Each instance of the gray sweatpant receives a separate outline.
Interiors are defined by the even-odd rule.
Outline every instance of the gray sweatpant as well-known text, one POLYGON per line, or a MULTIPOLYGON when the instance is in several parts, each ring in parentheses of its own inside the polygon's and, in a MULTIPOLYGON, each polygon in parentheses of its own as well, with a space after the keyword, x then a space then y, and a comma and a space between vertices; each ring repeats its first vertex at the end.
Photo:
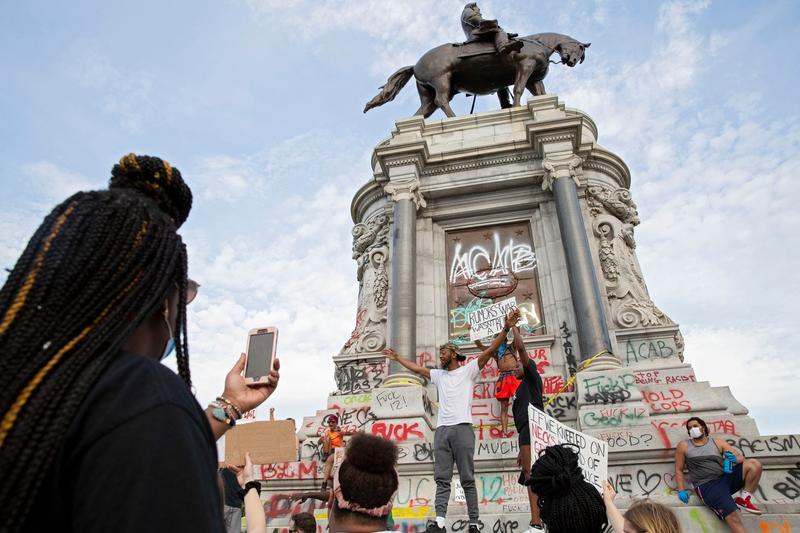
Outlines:
POLYGON ((465 423, 452 426, 441 426, 436 429, 434 439, 434 476, 436 484, 435 511, 437 516, 446 517, 451 490, 451 484, 454 464, 457 465, 460 482, 464 491, 470 522, 477 522, 479 515, 477 492, 474 477, 474 461, 475 435, 471 424, 465 423))

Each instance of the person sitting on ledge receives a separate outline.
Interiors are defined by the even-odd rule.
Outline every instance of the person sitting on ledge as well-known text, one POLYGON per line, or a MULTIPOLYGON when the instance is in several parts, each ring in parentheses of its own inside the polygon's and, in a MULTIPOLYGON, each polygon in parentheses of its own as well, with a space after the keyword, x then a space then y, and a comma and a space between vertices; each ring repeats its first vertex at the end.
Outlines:
POLYGON ((321 454, 321 458, 324 462, 323 473, 323 481, 321 489, 323 492, 327 490, 328 481, 332 479, 331 475, 333 467, 336 449, 345 447, 344 436, 352 433, 352 431, 346 431, 339 427, 339 419, 337 414, 331 414, 325 417, 325 422, 328 427, 320 437, 319 442, 322 447, 321 454))
POLYGON ((745 529, 738 508, 754 514, 761 514, 761 510, 752 502, 752 492, 756 490, 762 471, 761 463, 755 459, 745 459, 742 452, 721 439, 710 436, 707 424, 699 417, 690 417, 686 424, 690 438, 678 444, 675 454, 675 478, 677 485, 679 499, 684 503, 689 503, 689 492, 685 490, 684 465, 687 469, 696 493, 703 503, 711 509, 719 518, 727 523, 733 533, 744 533, 745 529), (738 491, 741 493, 734 499, 730 496, 738 491))

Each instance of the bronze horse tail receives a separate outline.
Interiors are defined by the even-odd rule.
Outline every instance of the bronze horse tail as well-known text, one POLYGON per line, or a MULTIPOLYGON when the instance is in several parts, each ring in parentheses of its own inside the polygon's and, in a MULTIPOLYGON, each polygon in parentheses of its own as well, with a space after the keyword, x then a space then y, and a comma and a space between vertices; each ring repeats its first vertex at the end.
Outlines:
POLYGON ((363 111, 365 113, 372 108, 380 106, 388 102, 393 100, 414 74, 414 66, 407 66, 401 68, 390 76, 386 84, 380 87, 381 91, 367 103, 363 111))

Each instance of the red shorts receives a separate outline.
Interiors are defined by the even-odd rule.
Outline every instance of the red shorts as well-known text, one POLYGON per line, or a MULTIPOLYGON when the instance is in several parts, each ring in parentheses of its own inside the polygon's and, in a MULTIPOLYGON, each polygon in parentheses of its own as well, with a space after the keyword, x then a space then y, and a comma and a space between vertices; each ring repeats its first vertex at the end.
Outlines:
POLYGON ((499 400, 506 400, 511 398, 515 393, 521 382, 522 381, 513 375, 507 375, 499 378, 496 384, 495 391, 495 398, 499 400))

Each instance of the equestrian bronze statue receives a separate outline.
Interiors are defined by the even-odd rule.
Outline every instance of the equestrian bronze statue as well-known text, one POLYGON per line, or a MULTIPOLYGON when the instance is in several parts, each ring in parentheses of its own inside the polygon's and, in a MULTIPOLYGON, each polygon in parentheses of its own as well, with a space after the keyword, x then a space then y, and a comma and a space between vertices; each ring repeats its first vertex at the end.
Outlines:
POLYGON ((584 61, 586 49, 591 43, 583 43, 569 36, 555 33, 543 33, 514 38, 514 34, 507 34, 494 20, 483 20, 476 4, 467 4, 462 15, 462 25, 468 40, 460 44, 445 44, 432 49, 425 53, 414 66, 406 66, 391 75, 379 93, 365 105, 364 112, 393 100, 413 75, 416 79, 421 105, 415 114, 428 118, 438 107, 449 117, 455 116, 448 102, 458 93, 477 95, 498 93, 503 107, 508 107, 507 96, 507 87, 513 84, 513 105, 517 107, 526 88, 534 95, 545 95, 543 80, 547 74, 551 55, 558 52, 563 64, 572 67, 584 61))

